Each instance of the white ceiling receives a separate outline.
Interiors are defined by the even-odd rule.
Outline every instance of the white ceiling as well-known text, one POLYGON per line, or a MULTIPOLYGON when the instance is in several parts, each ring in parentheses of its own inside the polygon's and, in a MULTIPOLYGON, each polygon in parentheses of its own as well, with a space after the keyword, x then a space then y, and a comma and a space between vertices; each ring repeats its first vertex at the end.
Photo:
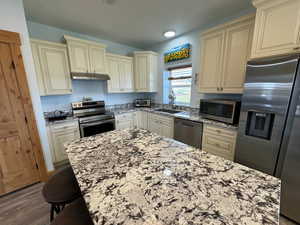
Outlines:
POLYGON ((25 11, 28 19, 32 21, 73 31, 130 45, 136 47, 144 48, 166 40, 162 34, 165 30, 173 29, 177 31, 177 36, 212 23, 220 21, 224 18, 237 14, 242 11, 247 10, 251 8, 251 0, 24 0, 25 11))

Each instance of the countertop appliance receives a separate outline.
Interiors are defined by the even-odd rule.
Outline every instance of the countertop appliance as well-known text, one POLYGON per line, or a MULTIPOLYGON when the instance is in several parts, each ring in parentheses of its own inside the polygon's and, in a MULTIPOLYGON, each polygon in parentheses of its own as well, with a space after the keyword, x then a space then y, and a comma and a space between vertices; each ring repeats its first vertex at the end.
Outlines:
POLYGON ((229 100, 219 99, 201 99, 200 102, 200 107, 199 114, 204 118, 210 119, 230 124, 237 124, 239 120, 240 110, 240 105, 241 105, 240 101, 229 100))
POLYGON ((277 177, 281 178, 282 182, 281 197, 281 213, 286 216, 295 221, 300 222, 299 206, 300 202, 300 134, 300 83, 299 54, 277 57, 276 58, 262 59, 248 62, 243 95, 235 157, 235 161, 247 166, 277 177))
POLYGON ((74 116, 79 118, 79 123, 80 133, 81 137, 86 137, 109 131, 115 130, 115 121, 114 114, 109 112, 106 112, 105 107, 105 102, 103 101, 85 101, 81 102, 76 102, 72 103, 72 107, 73 113, 74 116))
POLYGON ((134 106, 137 107, 151 107, 151 100, 149 99, 136 99, 134 102, 134 106))
POLYGON ((63 120, 67 118, 69 115, 70 117, 70 112, 66 111, 54 110, 56 111, 48 112, 44 113, 45 117, 45 119, 49 120, 47 121, 52 121, 63 120))
POLYGON ((204 123, 198 122, 196 122, 188 120, 177 118, 175 118, 174 123, 174 139, 181 142, 197 148, 201 149, 202 145, 203 124, 204 123))

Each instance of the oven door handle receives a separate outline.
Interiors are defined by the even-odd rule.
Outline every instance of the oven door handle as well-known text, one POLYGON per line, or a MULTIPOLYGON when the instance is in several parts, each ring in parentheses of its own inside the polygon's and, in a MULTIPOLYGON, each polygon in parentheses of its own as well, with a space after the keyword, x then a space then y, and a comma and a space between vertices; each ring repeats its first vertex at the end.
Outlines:
POLYGON ((80 125, 82 128, 98 125, 110 123, 114 123, 115 121, 115 119, 110 119, 112 120, 107 120, 99 122, 89 123, 90 122, 85 123, 81 123, 80 125))

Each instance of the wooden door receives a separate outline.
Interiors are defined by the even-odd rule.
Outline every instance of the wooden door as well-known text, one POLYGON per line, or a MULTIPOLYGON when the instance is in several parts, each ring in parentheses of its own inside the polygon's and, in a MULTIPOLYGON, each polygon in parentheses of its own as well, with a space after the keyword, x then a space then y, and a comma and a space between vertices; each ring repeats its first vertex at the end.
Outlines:
POLYGON ((248 21, 236 24, 226 30, 226 39, 224 55, 222 79, 221 88, 222 93, 243 93, 243 89, 245 78, 247 60, 251 49, 253 29, 254 25, 254 20, 250 20, 252 21, 248 21))
POLYGON ((90 66, 89 53, 89 49, 87 44, 76 41, 68 41, 69 58, 70 60, 71 72, 86 73, 90 72, 90 66))
POLYGON ((135 56, 135 88, 137 92, 147 92, 149 88, 148 87, 148 78, 149 72, 150 56, 146 54, 138 54, 136 55, 135 56))
POLYGON ((61 46, 48 44, 40 44, 39 47, 40 58, 45 86, 46 86, 46 95, 53 95, 72 94, 72 87, 68 60, 67 53, 67 49, 65 46, 61 46))
POLYGON ((133 90, 133 64, 132 60, 120 59, 119 66, 120 83, 122 92, 132 92, 133 90))
POLYGON ((120 92, 120 86, 119 69, 119 60, 115 57, 108 56, 107 58, 108 74, 110 76, 110 80, 108 82, 108 92, 113 93, 115 92, 116 93, 120 92))
POLYGON ((225 32, 222 28, 222 30, 211 33, 204 35, 201 39, 201 54, 200 63, 199 86, 199 92, 204 93, 218 93, 220 90, 221 82, 220 84, 223 61, 224 47, 225 32))
POLYGON ((14 55, 17 50, 15 46, 0 41, 0 195, 6 193, 13 191, 17 189, 39 181, 39 173, 36 160, 35 159, 33 142, 31 138, 28 123, 29 119, 26 114, 26 110, 24 107, 23 97, 20 88, 24 87, 19 78, 22 74, 17 73, 18 69, 23 64, 18 64, 15 60, 14 55))
POLYGON ((295 52, 299 52, 300 48, 300 39, 299 35, 300 31, 300 0, 271 0, 259 1, 257 0, 252 3, 257 7, 256 22, 255 27, 253 44, 251 57, 255 58, 279 55, 291 53, 295 52))
POLYGON ((106 52, 105 48, 97 46, 98 45, 90 45, 89 48, 89 52, 90 68, 90 72, 93 73, 104 74, 107 72, 106 69, 106 62, 105 64, 106 59, 105 54, 106 56, 106 52))

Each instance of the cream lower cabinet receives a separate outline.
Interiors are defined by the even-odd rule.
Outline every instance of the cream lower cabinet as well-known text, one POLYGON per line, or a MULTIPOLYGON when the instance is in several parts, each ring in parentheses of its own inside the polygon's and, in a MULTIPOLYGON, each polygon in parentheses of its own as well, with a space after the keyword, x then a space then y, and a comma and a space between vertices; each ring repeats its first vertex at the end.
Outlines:
POLYGON ((158 54, 154 52, 148 51, 138 51, 134 52, 134 71, 135 91, 138 92, 157 92, 158 88, 157 86, 158 78, 158 54))
POLYGON ((111 54, 107 54, 107 63, 108 75, 110 76, 111 80, 108 81, 108 92, 111 93, 120 93, 133 92, 134 90, 134 84, 133 63, 133 58, 119 55, 111 54))
POLYGON ((135 127, 136 121, 135 123, 136 118, 136 114, 134 113, 126 113, 118 115, 115 116, 116 124, 116 129, 120 130, 127 129, 131 129, 135 127))
POLYGON ((149 113, 144 111, 137 111, 136 114, 136 126, 137 128, 146 129, 147 131, 148 127, 148 117, 149 113))
POLYGON ((52 154, 53 161, 54 163, 58 163, 68 159, 67 154, 65 151, 65 144, 73 140, 81 138, 80 137, 80 133, 78 123, 78 121, 71 121, 69 122, 65 122, 56 124, 52 124, 47 127, 48 135, 48 137, 50 141, 50 146, 52 154))
POLYGON ((253 29, 254 25, 254 15, 249 15, 211 29, 201 34, 200 72, 198 80, 199 92, 204 93, 242 93, 244 84, 246 64, 248 59, 250 56, 253 29))
POLYGON ((160 135, 165 137, 172 138, 174 137, 174 118, 169 117, 155 114, 153 113, 149 113, 148 120, 148 130, 152 132, 160 135))
POLYGON ((76 73, 90 73, 105 74, 107 73, 106 64, 106 46, 102 44, 95 42, 80 39, 65 35, 64 37, 67 42, 67 46, 68 48, 71 72, 76 73))
POLYGON ((69 65, 67 53, 67 49, 66 45, 44 41, 36 40, 31 39, 31 44, 36 73, 38 82, 40 95, 57 95, 72 94, 72 85, 71 81, 69 65))
POLYGON ((203 150, 207 152, 224 158, 232 161, 234 160, 235 148, 236 141, 237 135, 237 131, 221 128, 214 126, 205 124, 204 126, 202 144, 202 150, 203 150))
POLYGON ((254 0, 253 5, 257 8, 254 35, 251 56, 251 58, 256 58, 267 57, 286 54, 298 52, 300 51, 300 0, 254 0))

